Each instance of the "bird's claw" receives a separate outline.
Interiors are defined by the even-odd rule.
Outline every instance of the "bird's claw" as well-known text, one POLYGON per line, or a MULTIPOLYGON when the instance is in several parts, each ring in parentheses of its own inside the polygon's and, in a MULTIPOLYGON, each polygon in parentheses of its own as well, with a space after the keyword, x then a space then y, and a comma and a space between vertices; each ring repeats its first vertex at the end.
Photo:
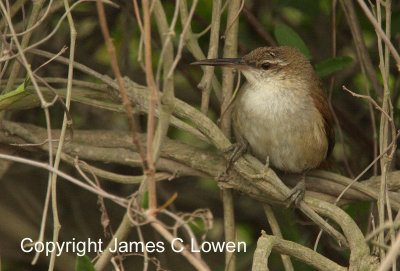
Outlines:
POLYGON ((295 206, 299 206, 300 202, 304 199, 306 189, 305 180, 303 177, 302 179, 291 191, 289 195, 286 199, 288 202, 286 206, 287 208, 293 205, 294 204, 295 206))
POLYGON ((222 149, 222 152, 226 153, 232 151, 232 152, 228 160, 228 163, 226 168, 226 172, 230 172, 229 171, 235 162, 247 151, 248 147, 248 142, 246 141, 243 141, 235 143, 224 149, 222 149))

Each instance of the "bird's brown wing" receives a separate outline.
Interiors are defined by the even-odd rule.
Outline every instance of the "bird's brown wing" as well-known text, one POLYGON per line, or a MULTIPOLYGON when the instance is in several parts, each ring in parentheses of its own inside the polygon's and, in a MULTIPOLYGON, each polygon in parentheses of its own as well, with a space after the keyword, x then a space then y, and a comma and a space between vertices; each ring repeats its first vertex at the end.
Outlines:
POLYGON ((325 132, 327 136, 328 140, 328 146, 327 157, 329 157, 332 151, 335 144, 335 135, 333 125, 333 120, 332 113, 330 109, 325 91, 322 89, 324 89, 321 81, 319 81, 318 85, 311 93, 312 98, 316 107, 320 113, 323 119, 324 123, 325 132))

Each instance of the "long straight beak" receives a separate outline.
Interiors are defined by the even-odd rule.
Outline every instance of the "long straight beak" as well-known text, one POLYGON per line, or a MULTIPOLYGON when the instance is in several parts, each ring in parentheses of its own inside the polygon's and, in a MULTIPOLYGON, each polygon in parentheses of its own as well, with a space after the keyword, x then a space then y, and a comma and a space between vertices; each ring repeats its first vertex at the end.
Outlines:
POLYGON ((222 58, 218 59, 207 59, 196 61, 191 63, 191 65, 199 65, 218 66, 227 67, 241 69, 248 67, 247 63, 241 58, 222 58))

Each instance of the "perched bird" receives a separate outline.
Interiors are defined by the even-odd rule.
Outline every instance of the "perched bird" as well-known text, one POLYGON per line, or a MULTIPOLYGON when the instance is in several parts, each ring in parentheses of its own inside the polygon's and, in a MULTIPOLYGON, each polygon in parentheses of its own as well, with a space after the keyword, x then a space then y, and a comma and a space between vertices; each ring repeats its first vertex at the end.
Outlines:
POLYGON ((234 102, 232 112, 233 128, 237 143, 231 157, 232 162, 238 159, 248 147, 253 155, 264 162, 269 158, 269 166, 287 173, 298 173, 303 175, 302 179, 292 191, 290 200, 297 203, 304 197, 305 187, 305 173, 320 166, 331 153, 335 143, 335 137, 332 118, 327 99, 322 83, 309 61, 298 49, 286 46, 279 47, 260 47, 241 58, 206 59, 191 63, 197 65, 208 65, 235 68, 241 71, 247 80, 240 90, 234 102))

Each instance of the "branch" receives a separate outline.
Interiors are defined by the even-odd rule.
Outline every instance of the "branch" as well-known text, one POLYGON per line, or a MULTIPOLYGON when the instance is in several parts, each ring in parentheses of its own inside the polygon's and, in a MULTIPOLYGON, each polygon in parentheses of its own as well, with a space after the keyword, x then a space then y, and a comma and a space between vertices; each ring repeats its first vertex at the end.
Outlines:
POLYGON ((139 153, 142 160, 144 170, 148 169, 148 162, 145 155, 144 151, 137 137, 137 125, 132 112, 130 100, 128 98, 126 90, 122 80, 122 78, 117 61, 115 48, 112 42, 109 32, 106 20, 104 8, 103 4, 101 0, 97 0, 96 3, 99 15, 99 19, 102 31, 107 47, 110 56, 112 69, 116 77, 117 82, 119 91, 122 98, 123 105, 125 109, 128 120, 129 126, 131 130, 132 137, 132 141, 136 147, 139 153))
POLYGON ((115 251, 116 250, 115 246, 116 242, 113 240, 117 239, 118 243, 125 240, 130 232, 131 232, 133 225, 130 221, 127 213, 125 213, 121 222, 115 234, 113 235, 112 239, 109 243, 104 251, 100 256, 96 262, 94 267, 96 271, 100 271, 105 269, 110 261, 113 255, 111 251, 115 251))
POLYGON ((348 269, 339 265, 318 253, 308 248, 293 242, 282 239, 280 237, 268 235, 263 231, 261 237, 258 239, 256 251, 255 251, 253 260, 252 271, 268 271, 268 259, 271 252, 273 250, 281 254, 289 255, 319 270, 328 271, 345 271, 348 269))
POLYGON ((264 41, 271 46, 277 46, 277 44, 273 37, 266 31, 264 26, 256 17, 247 7, 246 4, 243 9, 243 13, 244 17, 247 21, 264 41))
POLYGON ((144 31, 145 61, 145 69, 146 81, 149 93, 149 103, 147 125, 147 147, 146 152, 147 168, 145 168, 146 179, 149 196, 149 209, 157 209, 157 199, 155 177, 155 172, 153 156, 153 140, 154 136, 155 116, 155 110, 157 99, 157 91, 154 79, 152 64, 151 34, 150 15, 149 4, 149 0, 142 0, 143 14, 144 31))
MULTIPOLYGON (((159 71, 161 68, 161 63, 163 63, 163 93, 161 99, 161 103, 159 103, 159 120, 153 142, 153 159, 156 164, 160 154, 161 146, 167 134, 169 126, 173 118, 172 113, 174 105, 173 100, 175 96, 174 89, 174 76, 168 77, 168 73, 169 69, 172 65, 174 52, 173 45, 171 40, 172 32, 174 29, 177 18, 179 7, 179 0, 178 1, 174 18, 169 29, 168 27, 168 23, 166 15, 160 0, 156 0, 154 3, 154 12, 158 30, 163 46, 159 61, 159 65, 157 68, 157 79, 159 71)), ((157 83, 158 85, 158 78, 157 83)))
POLYGON ((400 56, 396 49, 394 47, 390 40, 383 31, 382 29, 363 0, 357 0, 359 4, 363 10, 365 14, 373 26, 374 26, 375 30, 382 39, 392 54, 392 55, 397 63, 397 68, 400 73, 400 56))
MULTIPOLYGON (((62 159, 72 165, 76 156, 83 160, 129 165, 141 166, 140 157, 132 147, 130 134, 125 132, 105 130, 75 130, 73 141, 67 143, 63 150, 62 159)), ((225 170, 225 159, 216 153, 166 138, 160 153, 161 157, 156 166, 159 171, 168 172, 172 175, 178 173, 179 176, 198 176, 218 178, 219 174, 225 170)), ((32 147, 27 144, 34 144, 44 151, 48 151, 48 144, 37 145, 46 138, 46 129, 29 124, 21 124, 3 120, 0 132, 0 143, 13 145, 17 148, 21 148, 32 151, 32 147)), ((311 196, 334 203, 336 198, 353 180, 337 174, 325 171, 313 170, 306 176, 307 190, 306 195, 311 196)), ((346 192, 338 204, 341 205, 356 201, 372 201, 377 199, 380 176, 374 176, 369 179, 354 183, 346 192)), ((256 199, 273 204, 284 204, 277 201, 280 196, 277 190, 268 183, 264 184, 267 188, 271 189, 267 195, 247 185, 248 181, 234 172, 227 176, 228 182, 219 182, 223 186, 230 186, 243 192, 256 199)), ((388 189, 395 192, 400 188, 400 171, 388 172, 388 189)), ((400 210, 400 198, 398 193, 392 192, 390 196, 392 208, 400 210)), ((293 187, 299 179, 296 175, 286 175, 284 181, 293 187)), ((123 183, 138 183, 143 176, 125 176, 123 183)), ((53 130, 52 138, 59 138, 59 130, 53 130)), ((145 135, 139 135, 140 141, 145 143, 145 135)))
MULTIPOLYGON (((207 58, 211 59, 213 58, 217 58, 218 53, 219 41, 219 33, 221 17, 221 11, 222 1, 220 0, 213 1, 212 15, 211 26, 210 39, 208 53, 207 58)), ((210 99, 211 90, 212 84, 212 80, 214 76, 214 66, 207 66, 203 68, 204 74, 198 86, 202 91, 201 108, 201 112, 206 115, 207 115, 210 99)))
MULTIPOLYGON (((218 155, 187 145, 169 140, 166 140, 165 145, 161 151, 161 157, 164 158, 172 159, 195 169, 200 170, 210 176, 215 177, 225 169, 225 163, 223 158, 218 155)), ((129 145, 129 136, 120 134, 118 135, 111 131, 99 131, 95 137, 93 133, 76 131, 74 139, 83 143, 77 148, 81 153, 78 155, 83 155, 86 153, 92 153, 94 157, 90 158, 96 160, 101 159, 102 155, 98 155, 90 145, 97 143, 105 147, 110 152, 103 156, 113 160, 112 153, 119 155, 112 161, 125 160, 126 155, 121 152, 129 145), (87 142, 80 141, 86 138, 87 142), (90 151, 86 148, 92 148, 90 151), (118 138, 117 142, 114 138, 118 138)), ((360 240, 365 241, 357 227, 348 215, 339 208, 309 196, 314 194, 307 191, 306 198, 306 202, 323 215, 329 217, 338 223, 343 230, 355 256, 359 255, 363 256, 366 250, 360 240)), ((232 171, 220 185, 238 190, 261 202, 282 205, 284 204, 284 197, 269 182, 255 181, 250 182, 232 171), (254 182, 261 183, 256 187, 253 186, 254 182)), ((10 134, 24 134, 24 137, 35 136, 36 132, 32 129, 33 125, 24 125, 24 127, 30 129, 22 133, 18 125, 5 121, 3 125, 10 134)), ((339 181, 347 184, 346 179, 336 174, 318 171, 314 171, 312 179, 315 183, 317 176, 330 176, 331 181, 339 181)), ((400 172, 394 172, 393 175, 388 175, 388 182, 399 182, 397 176, 400 172)), ((2 135, 0 138, 0 142, 6 142, 5 139, 16 141, 13 137, 2 135)), ((321 178, 320 182, 324 184, 322 187, 329 191, 330 185, 325 185, 327 181, 321 178)), ((355 183, 356 188, 362 187, 365 189, 369 188, 362 183, 355 183)), ((67 145, 72 145, 70 150, 66 147, 63 151, 69 151, 74 150, 73 141, 67 145)), ((40 130, 42 136, 46 134, 44 128, 35 128, 40 130)), ((375 185, 377 177, 375 177, 368 182, 375 185)), ((354 186, 347 193, 356 193, 354 186)), ((170 168, 171 173, 174 170, 170 168)))
POLYGON ((379 98, 382 100, 383 96, 383 91, 376 74, 375 69, 372 63, 372 61, 367 49, 357 17, 356 13, 354 9, 353 1, 344 0, 340 0, 341 5, 344 12, 351 31, 355 47, 356 47, 356 52, 360 62, 360 65, 364 65, 369 78, 379 98))
MULTIPOLYGON (((223 50, 223 55, 225 58, 236 57, 237 55, 239 16, 241 9, 241 3, 245 2, 241 0, 231 0, 228 5, 228 11, 225 34, 225 42, 223 50)), ((231 111, 229 107, 232 95, 234 84, 234 70, 229 68, 224 68, 222 75, 222 97, 220 123, 221 130, 227 138, 231 138, 231 111)), ((234 210, 233 195, 231 189, 222 189, 222 199, 224 215, 224 226, 225 242, 235 242, 237 238, 236 233, 234 210)), ((236 268, 236 253, 227 251, 225 253, 225 271, 234 271, 236 268)))
MULTIPOLYGON (((275 215, 270 205, 264 204, 264 211, 267 217, 268 222, 272 231, 273 235, 277 237, 282 238, 282 234, 277 220, 276 219, 275 215)), ((285 269, 287 271, 294 271, 294 269, 291 260, 289 256, 285 254, 281 254, 282 261, 285 269)))
POLYGON ((353 219, 344 211, 340 208, 332 204, 309 197, 304 200, 316 209, 316 211, 325 216, 333 220, 338 224, 339 224, 345 236, 349 243, 350 253, 350 262, 349 269, 350 271, 363 270, 372 270, 374 269, 369 269, 374 257, 370 256, 370 251, 363 234, 353 219))
MULTIPOLYGON (((187 30, 186 41, 185 39, 187 49, 190 51, 196 60, 204 59, 205 57, 204 53, 199 45, 196 35, 194 35, 190 26, 189 26, 187 30)), ((185 26, 188 19, 187 5, 187 1, 185 0, 180 0, 180 10, 181 24, 185 26)), ((221 91, 219 83, 216 79, 216 77, 212 78, 212 85, 214 89, 214 91, 216 95, 219 100, 221 99, 221 91)))

